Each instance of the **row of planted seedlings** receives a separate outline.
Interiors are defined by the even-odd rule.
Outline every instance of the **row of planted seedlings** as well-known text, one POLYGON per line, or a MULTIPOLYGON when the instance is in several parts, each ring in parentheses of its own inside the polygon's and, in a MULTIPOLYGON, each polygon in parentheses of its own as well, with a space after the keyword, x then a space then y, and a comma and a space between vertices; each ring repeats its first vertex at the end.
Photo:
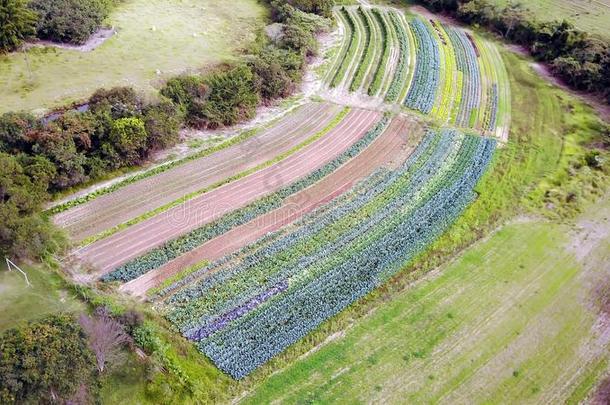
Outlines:
POLYGON ((349 87, 349 90, 353 92, 360 89, 370 70, 371 64, 375 55, 378 46, 376 37, 373 37, 374 34, 372 22, 369 17, 362 7, 358 7, 354 17, 361 30, 364 34, 363 47, 363 51, 361 54, 360 60, 358 60, 356 70, 349 87))
POLYGON ((477 113, 481 98, 481 88, 480 71, 476 53, 472 43, 463 31, 446 25, 444 27, 447 33, 455 51, 457 67, 459 73, 462 80, 461 101, 458 108, 457 114, 452 117, 455 125, 462 127, 468 127, 475 128, 477 113))
POLYGON ((163 300, 167 318, 187 337, 198 342, 200 349, 224 371, 236 378, 242 378, 299 339, 321 323, 375 288, 396 272, 448 227, 473 197, 472 190, 490 160, 496 143, 492 140, 447 130, 428 134, 409 159, 396 170, 379 170, 352 190, 303 218, 293 226, 270 235, 239 251, 208 266, 161 292, 159 299, 163 300))
POLYGON ((116 281, 127 282, 135 279, 148 272, 164 265, 176 258, 200 246, 218 236, 227 232, 236 227, 247 223, 279 207, 291 196, 305 189, 333 172, 342 165, 357 155, 374 141, 386 128, 390 119, 386 116, 381 119, 373 128, 346 150, 329 162, 293 183, 250 204, 225 215, 218 219, 153 249, 145 254, 126 263, 102 277, 102 281, 109 282, 116 281))
POLYGON ((332 78, 329 84, 331 88, 339 87, 346 83, 348 88, 353 78, 354 68, 354 64, 359 61, 363 51, 361 44, 362 38, 361 28, 348 8, 342 7, 336 15, 338 20, 342 21, 344 27, 346 27, 346 32, 348 36, 348 45, 345 51, 340 57, 341 62, 337 65, 335 70, 332 74, 332 78))
POLYGON ((368 95, 373 96, 378 96, 385 78, 388 67, 387 65, 389 60, 393 41, 384 17, 381 10, 378 8, 372 8, 370 11, 371 17, 377 27, 379 34, 380 46, 380 56, 373 71, 372 80, 367 90, 368 95))
POLYGON ((479 39, 468 33, 433 20, 428 21, 417 16, 406 19, 399 11, 359 7, 351 12, 341 8, 342 18, 350 23, 347 31, 362 32, 359 36, 366 39, 351 40, 352 56, 342 61, 341 75, 336 84, 346 83, 350 91, 362 90, 372 96, 381 96, 389 103, 402 103, 408 108, 436 118, 443 122, 467 128, 478 129, 489 135, 496 134, 498 125, 507 130, 510 112, 510 93, 505 67, 497 50, 493 45, 479 39), (356 50, 363 40, 365 44, 365 51, 359 55, 356 50), (354 79, 344 77, 356 68, 354 79), (370 76, 370 85, 364 85, 366 76, 370 76), (377 66, 370 66, 375 59, 377 66))
POLYGON ((461 78, 458 74, 457 64, 454 47, 447 34, 443 26, 438 21, 430 20, 430 25, 439 45, 440 61, 441 61, 439 71, 440 82, 435 105, 432 110, 431 114, 444 123, 454 123, 453 117, 456 106, 460 104, 461 100, 461 78))

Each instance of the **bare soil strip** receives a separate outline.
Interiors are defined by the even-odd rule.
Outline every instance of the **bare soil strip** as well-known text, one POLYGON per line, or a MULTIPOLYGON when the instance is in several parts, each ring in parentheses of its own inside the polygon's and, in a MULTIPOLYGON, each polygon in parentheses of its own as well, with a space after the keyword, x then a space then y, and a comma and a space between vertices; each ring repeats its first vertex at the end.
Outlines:
POLYGON ((335 198, 351 188, 356 183, 381 166, 403 161, 410 154, 420 138, 421 132, 414 128, 413 122, 404 117, 397 117, 383 134, 361 153, 316 184, 292 196, 279 208, 234 229, 173 260, 167 264, 121 286, 120 291, 144 298, 147 291, 158 286, 165 280, 178 274, 181 270, 197 264, 204 260, 213 261, 233 252, 255 241, 268 233, 276 231, 335 198))
POLYGON ((236 209, 246 205, 293 182, 328 162, 348 148, 365 134, 380 118, 381 114, 377 112, 355 109, 336 127, 323 137, 302 150, 280 162, 236 181, 220 187, 137 224, 75 252, 76 256, 96 268, 99 275, 105 274, 120 265, 166 242, 214 220, 236 209))
POLYGON ((55 223, 65 229, 74 241, 80 241, 153 210, 243 171, 254 167, 290 149, 308 137, 324 128, 339 112, 342 107, 326 103, 311 103, 300 108, 297 112, 282 119, 277 125, 246 141, 206 157, 189 162, 155 176, 141 180, 54 216, 55 223))

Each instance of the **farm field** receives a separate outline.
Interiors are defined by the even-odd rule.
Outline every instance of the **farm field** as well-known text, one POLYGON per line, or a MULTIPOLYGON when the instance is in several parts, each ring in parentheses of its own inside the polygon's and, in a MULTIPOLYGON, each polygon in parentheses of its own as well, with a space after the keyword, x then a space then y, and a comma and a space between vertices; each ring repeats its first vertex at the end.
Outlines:
POLYGON ((32 48, 25 54, 21 52, 0 56, 0 113, 8 111, 47 109, 85 98, 101 87, 129 85, 151 95, 163 78, 188 70, 232 60, 241 48, 255 39, 255 31, 265 23, 266 9, 255 0, 239 0, 228 3, 221 0, 194 1, 190 0, 128 0, 119 6, 106 23, 119 31, 98 48, 90 52, 53 48, 32 48))
POLYGON ((335 334, 314 351, 271 376, 250 394, 242 403, 296 402, 333 403, 377 402, 494 403, 576 403, 586 397, 595 381, 610 366, 609 325, 599 322, 592 289, 597 281, 609 276, 610 238, 598 229, 607 228, 610 212, 605 199, 579 219, 577 228, 536 220, 508 225, 487 240, 468 250, 457 260, 378 307, 364 318, 335 334), (574 251, 587 238, 586 250, 574 251))
POLYGON ((219 259, 223 256, 241 248, 270 232, 276 231, 282 227, 288 225, 305 214, 330 201, 351 188, 361 179, 379 167, 396 165, 406 157, 418 143, 421 135, 410 120, 404 117, 396 117, 381 136, 374 141, 369 147, 332 173, 316 183, 289 197, 279 208, 262 215, 219 236, 170 261, 161 260, 159 254, 153 250, 137 261, 142 262, 149 261, 151 269, 162 263, 162 265, 123 285, 119 290, 134 295, 143 295, 149 290, 156 287, 166 280, 178 274, 182 270, 196 265, 205 260, 210 261, 219 259))
MULTIPOLYGON (((574 23, 577 28, 608 38, 610 38, 610 0, 536 0, 523 3, 524 7, 531 10, 542 20, 557 19, 566 19, 574 23)), ((493 0, 497 4, 503 6, 508 5, 508 0, 493 0)))
MULTIPOLYGON (((398 8, 361 3, 333 8, 337 29, 320 43, 326 60, 312 67, 318 78, 306 79, 306 94, 289 113, 212 148, 165 167, 157 166, 147 175, 71 201, 47 212, 72 240, 72 250, 63 264, 81 287, 74 288, 89 303, 108 302, 133 307, 145 314, 145 331, 134 340, 145 351, 129 361, 152 361, 160 371, 152 382, 141 365, 108 373, 102 388, 105 402, 146 402, 142 398, 167 398, 171 402, 193 402, 298 403, 444 403, 577 402, 587 398, 601 378, 610 373, 610 332, 596 303, 591 286, 608 275, 610 257, 608 196, 582 213, 586 203, 600 198, 610 180, 605 171, 607 153, 600 136, 607 128, 586 105, 543 80, 531 67, 531 61, 506 49, 489 35, 398 8), (146 377, 131 398, 126 384, 146 377), (177 385, 185 389, 178 397, 170 393, 177 385)), ((63 292, 52 296, 49 312, 79 310, 63 292)))
POLYGON ((431 19, 409 14, 405 15, 397 10, 374 7, 340 7, 335 13, 342 32, 346 33, 338 53, 325 78, 330 97, 337 97, 346 92, 356 92, 362 97, 370 96, 386 104, 396 104, 429 116, 442 123, 476 130, 482 134, 496 137, 504 143, 507 139, 510 123, 510 88, 506 71, 496 46, 471 32, 431 19))
POLYGON ((302 150, 273 165, 253 173, 241 179, 211 191, 155 216, 78 250, 77 255, 84 261, 94 265, 100 275, 105 274, 128 261, 163 243, 195 229, 233 210, 244 206, 278 189, 289 184, 326 163, 356 142, 380 117, 379 113, 369 111, 354 109, 335 127, 327 134, 302 150))
POLYGON ((73 240, 78 242, 144 214, 183 198, 245 171, 250 170, 290 150, 330 125, 341 110, 339 106, 326 103, 310 103, 285 117, 268 129, 260 131, 248 139, 212 155, 185 163, 160 174, 133 183, 69 209, 54 216, 55 223, 64 228, 73 240))

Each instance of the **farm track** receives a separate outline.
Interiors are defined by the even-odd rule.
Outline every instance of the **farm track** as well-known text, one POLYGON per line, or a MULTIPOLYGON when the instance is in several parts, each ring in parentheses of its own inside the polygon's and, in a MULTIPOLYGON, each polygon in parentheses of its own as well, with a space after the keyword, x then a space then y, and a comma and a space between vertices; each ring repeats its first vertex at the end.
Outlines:
POLYGON ((239 180, 220 187, 146 220, 75 252, 76 256, 96 267, 96 275, 101 275, 167 241, 195 229, 282 187, 294 181, 321 166, 348 148, 368 131, 382 115, 377 112, 356 109, 351 112, 340 124, 323 137, 297 153, 276 164, 256 172, 239 180))
POLYGON ((189 194, 205 188, 245 170, 250 169, 290 149, 312 135, 326 127, 339 112, 342 107, 327 103, 311 103, 302 107, 296 112, 280 120, 276 125, 249 139, 212 155, 186 163, 168 171, 123 187, 109 194, 105 195, 56 215, 53 221, 68 232, 73 241, 80 241, 179 199, 189 194))
POLYGON ((378 167, 400 163, 409 155, 421 136, 420 131, 413 131, 413 123, 404 117, 396 117, 380 137, 361 153, 321 181, 292 196, 279 208, 228 232, 175 259, 167 264, 121 286, 120 291, 134 295, 143 297, 149 289, 156 287, 165 280, 178 274, 181 270, 197 264, 204 260, 214 261, 239 249, 255 241, 266 234, 277 230, 330 201, 347 190, 378 167))

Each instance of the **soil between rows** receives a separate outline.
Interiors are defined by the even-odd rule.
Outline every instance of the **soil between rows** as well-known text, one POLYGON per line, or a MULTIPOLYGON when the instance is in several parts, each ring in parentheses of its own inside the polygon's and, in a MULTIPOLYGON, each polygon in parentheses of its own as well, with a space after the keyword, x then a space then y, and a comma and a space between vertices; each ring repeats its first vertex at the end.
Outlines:
POLYGON ((279 208, 236 228, 205 243, 199 247, 173 260, 167 264, 121 286, 120 291, 134 295, 143 297, 149 289, 154 288, 167 279, 177 274, 184 269, 206 260, 212 261, 238 250, 268 233, 276 231, 300 218, 304 215, 327 203, 348 190, 356 183, 381 166, 402 162, 412 151, 421 136, 421 131, 415 128, 413 122, 402 116, 394 119, 383 134, 361 153, 316 184, 292 196, 279 208))
POLYGON ((323 137, 297 153, 276 164, 202 195, 187 202, 137 224, 75 252, 75 256, 97 269, 95 275, 102 275, 157 246, 221 217, 227 213, 244 206, 293 182, 325 164, 348 148, 365 134, 381 117, 381 113, 354 108, 340 124, 323 137))
POLYGON ((189 162, 155 176, 141 180, 59 214, 54 217, 55 223, 65 229, 74 241, 80 241, 153 210, 243 171, 254 167, 292 148, 328 125, 339 112, 342 107, 327 103, 312 103, 302 107, 295 113, 284 118, 271 128, 252 138, 206 157, 189 162))

